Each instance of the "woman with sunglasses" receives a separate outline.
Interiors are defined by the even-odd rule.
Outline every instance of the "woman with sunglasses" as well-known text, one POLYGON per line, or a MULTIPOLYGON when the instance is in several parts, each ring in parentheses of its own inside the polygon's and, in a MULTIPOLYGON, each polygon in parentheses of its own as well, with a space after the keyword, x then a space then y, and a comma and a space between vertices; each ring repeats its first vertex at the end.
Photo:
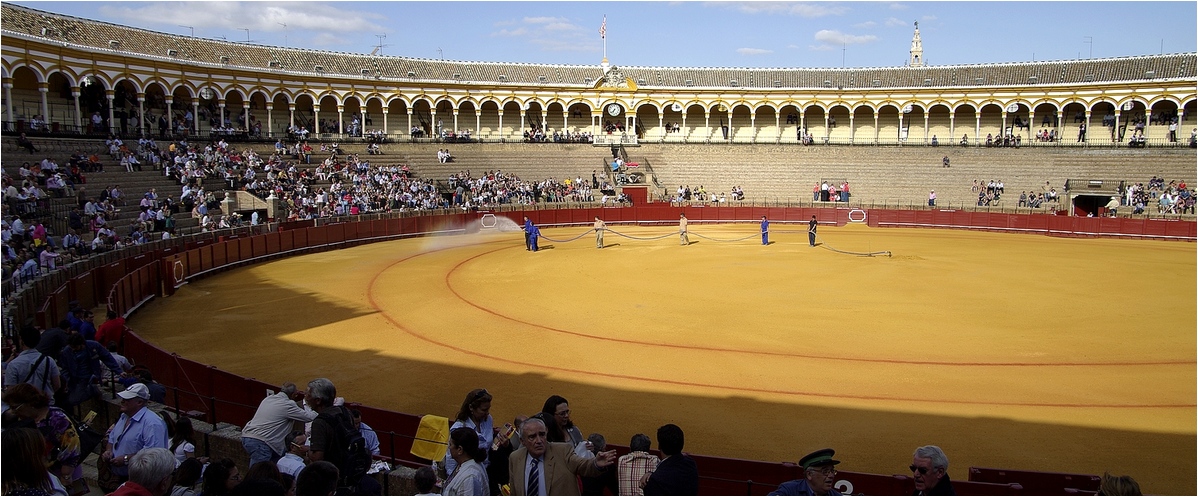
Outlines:
MULTIPOLYGON (((469 392, 463 402, 451 426, 451 432, 458 428, 464 427, 472 429, 477 436, 477 444, 481 451, 488 456, 493 442, 498 435, 501 439, 500 444, 506 443, 505 439, 495 433, 494 423, 490 413, 492 395, 484 389, 476 389, 469 392)), ((444 460, 446 474, 452 474, 458 466, 448 447, 444 460)), ((489 466, 489 456, 479 462, 485 468, 489 466)))

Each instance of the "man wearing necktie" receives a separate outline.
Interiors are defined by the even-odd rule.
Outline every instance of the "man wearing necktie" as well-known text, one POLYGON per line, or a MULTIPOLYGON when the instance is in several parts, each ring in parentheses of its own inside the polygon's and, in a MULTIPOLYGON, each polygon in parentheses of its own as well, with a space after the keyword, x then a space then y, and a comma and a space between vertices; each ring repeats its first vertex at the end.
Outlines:
POLYGON ((571 445, 566 443, 550 443, 547 439, 547 430, 543 421, 537 418, 531 418, 521 426, 521 441, 523 446, 510 455, 509 462, 511 495, 581 495, 577 477, 582 476, 594 477, 611 468, 616 459, 616 450, 611 450, 599 453, 593 458, 578 456, 571 445))

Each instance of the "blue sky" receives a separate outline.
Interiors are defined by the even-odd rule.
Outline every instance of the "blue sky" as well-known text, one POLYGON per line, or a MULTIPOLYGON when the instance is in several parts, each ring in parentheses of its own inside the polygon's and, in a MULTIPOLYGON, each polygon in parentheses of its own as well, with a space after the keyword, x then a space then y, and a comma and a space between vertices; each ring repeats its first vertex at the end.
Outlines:
POLYGON ((598 27, 607 16, 607 53, 611 64, 631 66, 764 67, 862 67, 903 65, 907 61, 915 21, 919 22, 926 62, 931 65, 1011 62, 1154 54, 1198 51, 1198 2, 696 2, 569 2, 551 1, 529 2, 350 2, 182 2, 132 1, 44 2, 20 1, 12 3, 48 11, 173 33, 235 41, 369 54, 386 34, 380 53, 434 59, 597 65, 604 55, 598 27))

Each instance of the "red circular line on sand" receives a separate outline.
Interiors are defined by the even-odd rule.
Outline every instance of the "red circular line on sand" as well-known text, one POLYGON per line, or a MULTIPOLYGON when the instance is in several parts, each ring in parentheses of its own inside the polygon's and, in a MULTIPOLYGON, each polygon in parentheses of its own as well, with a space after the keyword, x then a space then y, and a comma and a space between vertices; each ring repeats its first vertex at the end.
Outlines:
MULTIPOLYGON (((405 333, 423 341, 467 355, 498 362, 521 366, 526 368, 609 378, 632 380, 671 385, 696 387, 739 392, 766 393, 823 398, 862 400, 903 401, 908 402, 1025 407, 1110 408, 1193 408, 1196 404, 1076 404, 1054 403, 1012 402, 989 402, 962 400, 944 400, 865 395, 834 394, 815 392, 719 385, 591 371, 587 371, 518 361, 503 357, 489 355, 466 349, 437 340, 408 328, 380 307, 374 296, 374 287, 382 273, 395 266, 419 256, 450 249, 483 244, 479 243, 453 247, 447 247, 411 255, 400 259, 377 272, 371 279, 366 292, 370 305, 391 324, 405 333)), ((484 255, 511 247, 503 247, 480 255, 484 255)), ((475 258, 471 257, 462 263, 475 258)))
POLYGON ((519 319, 481 305, 463 296, 455 289, 450 281, 450 277, 465 264, 473 260, 511 247, 502 247, 475 255, 456 264, 445 276, 446 287, 461 301, 482 311, 503 319, 529 326, 557 333, 610 342, 677 349, 727 353, 738 353, 767 356, 808 359, 889 364, 976 367, 980 366, 1009 367, 1040 367, 1135 366, 1194 365, 1196 361, 1103 362, 1053 362, 1045 363, 1023 362, 963 362, 841 357, 835 357, 783 352, 720 348, 695 345, 685 345, 651 342, 595 335, 543 325, 519 319))

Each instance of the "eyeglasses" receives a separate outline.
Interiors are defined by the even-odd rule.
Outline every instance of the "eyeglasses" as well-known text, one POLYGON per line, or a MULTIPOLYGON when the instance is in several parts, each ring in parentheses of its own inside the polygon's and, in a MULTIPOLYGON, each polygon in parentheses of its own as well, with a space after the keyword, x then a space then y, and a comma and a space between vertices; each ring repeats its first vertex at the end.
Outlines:
POLYGON ((908 468, 913 472, 917 472, 922 475, 926 475, 930 470, 929 468, 918 466, 912 465, 908 468))
POLYGON ((807 471, 812 471, 827 476, 837 475, 838 471, 833 467, 825 467, 821 468, 811 468, 807 471))
POLYGON ((556 412, 556 414, 554 415, 561 416, 566 416, 570 415, 571 411, 571 410, 568 409, 566 410, 556 412))

